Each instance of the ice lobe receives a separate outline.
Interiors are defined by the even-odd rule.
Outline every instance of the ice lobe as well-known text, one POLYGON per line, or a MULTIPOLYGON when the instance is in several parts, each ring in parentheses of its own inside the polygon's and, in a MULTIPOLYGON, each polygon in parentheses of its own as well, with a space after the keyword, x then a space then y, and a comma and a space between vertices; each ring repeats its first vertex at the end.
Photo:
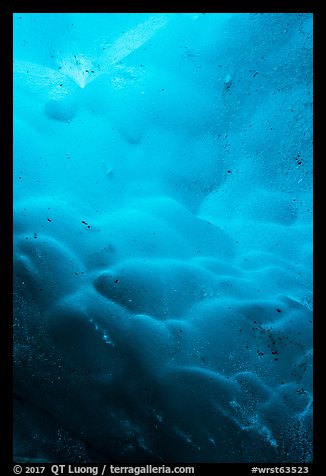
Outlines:
POLYGON ((103 295, 138 313, 147 313, 161 319, 168 316, 179 316, 195 301, 203 299, 216 292, 217 287, 214 283, 214 278, 213 274, 198 266, 185 262, 174 260, 161 262, 157 260, 151 260, 149 264, 138 259, 121 264, 107 272, 102 273, 94 282, 95 288, 103 295))
POLYGON ((70 122, 74 117, 78 108, 77 104, 68 100, 60 100, 62 101, 55 100, 51 100, 45 104, 44 109, 45 114, 48 118, 60 121, 66 122, 70 122))

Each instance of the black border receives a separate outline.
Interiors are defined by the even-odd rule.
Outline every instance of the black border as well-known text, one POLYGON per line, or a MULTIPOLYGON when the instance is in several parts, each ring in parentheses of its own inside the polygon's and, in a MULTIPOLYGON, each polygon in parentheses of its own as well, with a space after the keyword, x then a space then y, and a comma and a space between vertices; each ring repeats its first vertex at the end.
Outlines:
POLYGON ((253 0, 249 1, 243 0, 207 1, 202 1, 197 3, 171 2, 146 1, 115 3, 97 0, 86 2, 80 1, 76 2, 69 0, 65 1, 61 0, 44 2, 40 0, 32 0, 28 1, 20 0, 16 0, 0 6, 5 10, 12 12, 17 12, 26 13, 30 12, 39 13, 45 12, 50 13, 67 13, 72 12, 77 13, 81 12, 90 13, 141 13, 149 12, 158 13, 162 12, 185 13, 185 7, 188 6, 188 12, 227 13, 265 13, 304 13, 315 12, 319 6, 319 0, 253 0))
MULTIPOLYGON (((0 6, 1 62, 1 110, 4 117, 1 128, 2 148, 0 163, 1 168, 0 205, 0 234, 1 302, 0 356, 1 374, 1 420, 0 473, 5 474, 12 474, 12 454, 13 400, 12 396, 13 380, 12 354, 13 350, 12 327, 12 295, 13 217, 12 213, 13 203, 13 173, 12 168, 13 146, 13 110, 12 106, 13 90, 13 76, 12 72, 13 50, 12 39, 13 35, 12 16, 14 12, 31 13, 60 13, 99 13, 184 12, 185 4, 178 7, 175 2, 171 6, 166 2, 161 5, 157 2, 148 2, 114 5, 104 1, 80 2, 58 1, 54 2, 48 1, 23 1, 1 2, 0 6)), ((305 466, 309 466, 309 474, 320 474, 323 462, 323 432, 321 415, 323 406, 322 393, 322 364, 321 341, 323 334, 322 322, 323 316, 320 300, 323 270, 320 252, 322 248, 321 235, 323 221, 322 158, 319 152, 321 135, 322 107, 318 94, 322 86, 322 31, 324 18, 321 12, 320 0, 263 0, 257 1, 227 0, 223 2, 200 2, 200 5, 189 4, 188 12, 203 11, 210 13, 312 13, 314 26, 313 94, 314 138, 313 146, 314 156, 313 163, 314 211, 313 215, 314 239, 314 345, 314 434, 313 463, 305 466)), ((252 464, 231 463, 227 464, 203 464, 190 465, 196 467, 195 474, 202 474, 214 470, 221 474, 235 473, 239 474, 251 474, 252 464)), ((273 465, 259 464, 260 467, 273 467, 273 465)))
POLYGON ((13 402, 12 398, 13 378, 12 356, 13 350, 12 327, 13 305, 12 301, 13 291, 12 279, 13 233, 13 218, 12 214, 13 186, 12 160, 13 154, 12 99, 13 95, 12 74, 12 57, 13 53, 12 36, 12 22, 7 9, 3 14, 1 5, 0 43, 2 50, 1 54, 2 62, 2 84, 0 89, 1 99, 1 111, 4 116, 1 125, 1 138, 2 148, 0 164, 1 170, 0 175, 1 179, 0 192, 0 237, 1 301, 0 359, 1 371, 1 420, 3 424, 1 430, 2 435, 1 442, 0 467, 2 459, 8 460, 12 453, 12 416, 13 402))

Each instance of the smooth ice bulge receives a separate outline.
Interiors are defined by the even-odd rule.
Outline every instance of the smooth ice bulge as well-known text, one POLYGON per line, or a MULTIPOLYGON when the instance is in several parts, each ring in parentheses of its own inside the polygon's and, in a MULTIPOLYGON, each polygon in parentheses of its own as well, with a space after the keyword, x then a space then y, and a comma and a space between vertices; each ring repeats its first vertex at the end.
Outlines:
POLYGON ((15 382, 14 448, 16 461, 145 463, 244 462, 310 462, 312 457, 312 19, 311 14, 14 14, 14 344, 15 382))

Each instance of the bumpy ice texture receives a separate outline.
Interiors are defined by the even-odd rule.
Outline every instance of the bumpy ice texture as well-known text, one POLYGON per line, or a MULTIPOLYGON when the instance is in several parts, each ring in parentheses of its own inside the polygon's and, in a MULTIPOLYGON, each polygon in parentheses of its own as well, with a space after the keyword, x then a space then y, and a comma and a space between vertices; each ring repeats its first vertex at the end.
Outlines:
POLYGON ((307 14, 14 14, 14 223, 15 458, 27 461, 146 463, 204 462, 309 462, 312 450, 312 104, 312 17, 307 14))

